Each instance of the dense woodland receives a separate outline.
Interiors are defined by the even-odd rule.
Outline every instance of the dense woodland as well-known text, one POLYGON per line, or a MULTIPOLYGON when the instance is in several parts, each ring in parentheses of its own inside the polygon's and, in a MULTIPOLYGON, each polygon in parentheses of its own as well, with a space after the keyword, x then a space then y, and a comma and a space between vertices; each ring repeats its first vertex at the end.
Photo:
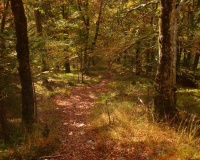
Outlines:
POLYGON ((160 159, 164 160, 177 159, 184 160, 200 159, 200 67, 199 63, 200 51, 200 0, 68 0, 0 0, 0 159, 77 159, 110 159, 123 160, 134 159, 139 160, 160 159))

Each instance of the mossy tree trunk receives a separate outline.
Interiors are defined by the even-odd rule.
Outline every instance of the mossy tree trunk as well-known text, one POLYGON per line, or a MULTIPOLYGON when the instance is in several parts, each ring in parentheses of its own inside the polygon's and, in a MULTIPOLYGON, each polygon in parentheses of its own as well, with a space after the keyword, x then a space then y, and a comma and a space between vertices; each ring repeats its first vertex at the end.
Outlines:
POLYGON ((22 0, 11 0, 11 4, 12 10, 14 17, 15 28, 16 32, 17 42, 16 48, 17 52, 17 57, 19 61, 19 72, 22 89, 21 88, 22 98, 22 123, 26 126, 28 130, 30 130, 34 121, 34 102, 33 91, 31 75, 29 60, 29 49, 28 45, 27 26, 27 22, 25 14, 22 0))
POLYGON ((156 115, 160 118, 164 118, 166 115, 169 119, 170 118, 174 117, 176 114, 176 92, 175 94, 176 88, 176 36, 175 32, 176 28, 176 11, 175 6, 176 0, 161 0, 161 11, 160 15, 159 32, 159 64, 157 70, 156 82, 156 86, 157 94, 155 98, 155 109, 156 115))

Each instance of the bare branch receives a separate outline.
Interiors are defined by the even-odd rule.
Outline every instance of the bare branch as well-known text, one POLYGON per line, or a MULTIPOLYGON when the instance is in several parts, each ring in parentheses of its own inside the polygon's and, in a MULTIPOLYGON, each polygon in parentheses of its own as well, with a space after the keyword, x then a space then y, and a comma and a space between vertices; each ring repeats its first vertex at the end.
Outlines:
POLYGON ((156 1, 151 1, 144 4, 140 4, 140 5, 129 10, 123 18, 127 17, 128 14, 134 10, 136 10, 142 7, 144 7, 150 4, 155 4, 159 3, 159 0, 154 0, 156 1))
POLYGON ((128 46, 118 53, 118 54, 122 54, 123 53, 129 49, 134 45, 137 43, 138 40, 139 42, 140 41, 147 38, 148 37, 153 34, 155 33, 150 33, 152 34, 149 34, 143 37, 138 39, 137 41, 135 40, 132 42, 134 43, 132 43, 128 46))
POLYGON ((156 9, 157 11, 157 6, 156 8, 149 12, 145 13, 145 15, 143 15, 136 19, 138 20, 145 17, 149 14, 155 11, 156 9))

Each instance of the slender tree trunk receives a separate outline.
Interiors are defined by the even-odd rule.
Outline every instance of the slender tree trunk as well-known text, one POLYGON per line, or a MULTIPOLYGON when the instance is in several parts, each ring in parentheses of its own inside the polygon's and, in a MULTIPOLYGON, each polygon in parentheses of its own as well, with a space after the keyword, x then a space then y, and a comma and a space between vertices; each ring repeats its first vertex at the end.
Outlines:
POLYGON ((5 114, 1 100, 1 99, 2 98, 0 94, 0 122, 2 130, 3 137, 5 141, 8 141, 9 139, 9 134, 8 129, 6 123, 6 119, 5 114))
POLYGON ((136 48, 136 75, 140 75, 141 73, 141 67, 140 54, 140 42, 139 41, 135 44, 137 45, 136 48))
POLYGON ((70 67, 69 57, 67 55, 65 58, 66 63, 65 61, 65 73, 70 73, 71 72, 70 67))
MULTIPOLYGON (((5 27, 6 18, 9 5, 9 1, 11 0, 7 0, 4 11, 2 17, 1 24, 1 28, 0 33, 3 34, 5 27)), ((0 48, 0 53, 3 54, 5 49, 6 49, 5 42, 5 40, 2 35, 1 39, 0 48)))
POLYGON ((34 9, 34 14, 36 26, 36 30, 39 35, 42 36, 42 26, 40 18, 40 13, 39 9, 34 9))
POLYGON ((96 44, 99 32, 100 24, 101 17, 103 4, 104 0, 101 0, 100 8, 99 11, 98 18, 96 22, 96 30, 93 42, 92 41, 91 52, 93 54, 92 58, 91 56, 92 65, 95 65, 94 58, 95 56, 93 52, 94 50, 94 48, 96 44))
MULTIPOLYGON (((85 41, 84 57, 83 68, 84 72, 86 73, 88 69, 88 50, 89 42, 90 26, 90 20, 89 15, 86 14, 86 16, 84 14, 82 11, 81 7, 81 3, 79 1, 78 3, 78 8, 82 17, 82 19, 85 25, 86 30, 85 41)), ((85 13, 86 13, 89 11, 89 2, 90 1, 86 0, 84 6, 85 4, 84 9, 85 7, 85 13)))
POLYGON ((181 42, 178 42, 177 45, 177 58, 176 67, 177 73, 180 69, 181 59, 182 51, 182 47, 181 42))
POLYGON ((146 63, 147 61, 146 70, 146 74, 148 77, 148 74, 152 71, 151 58, 150 57, 152 50, 148 50, 146 54, 146 63))
MULTIPOLYGON (((70 66, 70 62, 68 54, 68 49, 68 48, 64 50, 66 50, 66 54, 67 54, 65 58, 65 73, 70 73, 71 71, 70 66)), ((63 4, 63 8, 62 12, 63 16, 64 17, 62 18, 67 20, 68 18, 68 14, 69 13, 65 12, 65 4, 63 4)), ((66 32, 68 36, 68 31, 66 31, 66 32)))
MULTIPOLYGON (((1 89, 0 90, 0 123, 2 130, 3 137, 5 141, 8 141, 9 139, 9 132, 7 127, 6 116, 5 116, 6 114, 3 108, 2 102, 1 89)), ((9 5, 9 0, 7 0, 6 3, 2 17, 1 24, 1 26, 0 33, 3 34, 5 28, 5 24, 6 20, 7 12, 9 5)), ((1 41, 0 46, 0 54, 3 54, 5 49, 6 49, 4 37, 3 39, 3 35, 0 40, 1 41)), ((0 75, 2 71, 1 70, 0 68, 0 75)))
MULTIPOLYGON (((41 15, 41 14, 38 8, 35 8, 38 6, 34 5, 35 9, 34 7, 34 15, 36 27, 36 31, 40 37, 43 37, 42 30, 41 15)), ((47 52, 46 47, 41 53, 42 67, 42 72, 49 70, 47 66, 47 63, 45 59, 46 56, 45 55, 47 52)), ((37 3, 38 0, 36 0, 37 3)))
POLYGON ((1 24, 1 33, 3 33, 5 27, 5 23, 7 14, 7 12, 9 5, 9 1, 11 0, 7 0, 5 8, 3 14, 1 24))
POLYGON ((85 41, 84 57, 84 72, 87 73, 88 69, 88 52, 89 38, 89 18, 87 18, 86 32, 85 41))
POLYGON ((159 34, 159 63, 157 71, 156 84, 157 95, 155 98, 155 109, 156 115, 160 118, 164 118, 166 115, 169 119, 175 116, 177 111, 176 108, 176 93, 175 95, 176 88, 175 84, 176 84, 176 38, 176 28, 176 13, 175 6, 176 0, 166 1, 168 0, 161 0, 161 11, 160 15, 159 34))
POLYGON ((30 132, 30 130, 34 121, 34 101, 32 83, 30 67, 29 60, 29 49, 28 45, 27 26, 27 22, 25 14, 22 0, 11 0, 11 4, 12 10, 14 16, 15 30, 16 30, 17 42, 16 48, 17 52, 17 57, 19 61, 19 72, 22 89, 21 91, 22 95, 22 122, 27 128, 30 132))
POLYGON ((193 65, 193 71, 195 71, 197 69, 199 61, 200 54, 198 53, 196 53, 195 58, 193 65))

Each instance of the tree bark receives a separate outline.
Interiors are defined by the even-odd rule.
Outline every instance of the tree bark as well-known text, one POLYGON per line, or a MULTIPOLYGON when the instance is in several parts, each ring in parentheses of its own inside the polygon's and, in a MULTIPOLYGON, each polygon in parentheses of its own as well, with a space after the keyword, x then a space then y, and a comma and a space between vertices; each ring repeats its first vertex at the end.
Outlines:
MULTIPOLYGON (((1 28, 0 33, 3 34, 5 27, 6 18, 9 5, 9 1, 11 0, 7 0, 6 5, 4 9, 4 11, 2 17, 1 24, 1 28)), ((5 49, 6 49, 5 42, 5 38, 4 40, 3 36, 1 36, 0 51, 1 54, 3 54, 5 49)))
POLYGON ((39 9, 34 9, 34 14, 36 26, 36 30, 39 35, 42 36, 42 26, 40 18, 40 13, 39 9))
POLYGON ((69 57, 67 55, 65 58, 66 63, 65 61, 65 73, 70 73, 71 72, 70 67, 69 57))
POLYGON ((94 60, 95 56, 93 52, 94 50, 94 48, 96 44, 99 32, 100 27, 100 23, 102 12, 103 4, 104 0, 101 0, 99 11, 98 18, 96 22, 96 29, 94 39, 91 45, 91 52, 93 55, 94 56, 90 57, 91 62, 92 60, 92 64, 94 67, 95 63, 94 60))
POLYGON ((139 41, 135 44, 137 45, 136 48, 136 75, 140 75, 141 73, 141 68, 140 55, 140 42, 139 41))
POLYGON ((196 53, 195 58, 193 65, 193 71, 195 71, 197 69, 199 61, 200 54, 198 53, 196 53))
MULTIPOLYGON (((88 69, 88 49, 89 49, 88 47, 89 43, 90 27, 90 19, 88 15, 87 16, 87 13, 85 17, 84 15, 81 8, 81 4, 82 3, 78 2, 78 8, 80 12, 82 19, 85 25, 86 30, 85 39, 85 46, 84 51, 83 66, 83 70, 85 70, 81 73, 85 72, 83 73, 87 73, 88 69)), ((84 6, 86 14, 89 10, 89 2, 90 1, 86 0, 84 6)))
POLYGON ((17 53, 17 57, 19 61, 19 69, 18 67, 19 72, 22 89, 21 91, 22 95, 22 122, 27 128, 30 132, 30 130, 34 121, 34 101, 32 83, 30 67, 29 60, 29 49, 28 45, 27 26, 27 22, 25 14, 22 0, 11 0, 11 4, 12 10, 14 17, 15 28, 16 32, 17 42, 16 49, 17 53))
POLYGON ((179 71, 180 69, 181 59, 182 51, 182 47, 181 42, 178 42, 177 45, 177 58, 176 67, 176 71, 179 71))
POLYGON ((3 137, 5 141, 8 141, 9 139, 9 134, 8 129, 6 123, 6 119, 4 110, 2 105, 1 98, 1 94, 0 97, 0 122, 2 130, 3 137))
POLYGON ((175 95, 176 87, 176 35, 176 28, 176 11, 175 6, 176 0, 166 1, 168 0, 161 0, 161 11, 160 15, 159 32, 159 64, 157 69, 156 84, 157 95, 155 98, 155 111, 157 116, 161 119, 165 117, 166 116, 169 118, 173 118, 176 114, 177 110, 176 109, 176 93, 175 95))

